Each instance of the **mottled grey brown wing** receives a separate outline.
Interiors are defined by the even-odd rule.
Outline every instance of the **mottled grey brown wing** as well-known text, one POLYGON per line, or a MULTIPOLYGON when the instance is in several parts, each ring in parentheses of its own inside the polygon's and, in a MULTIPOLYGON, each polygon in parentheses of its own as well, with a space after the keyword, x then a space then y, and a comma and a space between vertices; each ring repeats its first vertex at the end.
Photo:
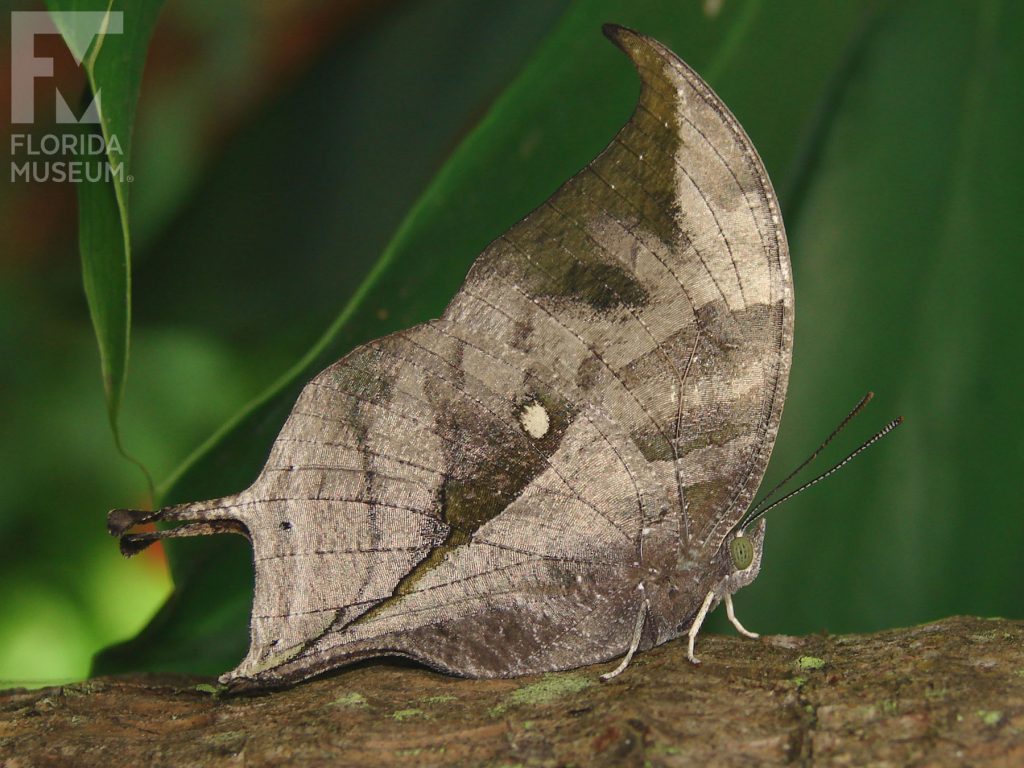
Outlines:
POLYGON ((302 393, 258 482, 224 509, 249 530, 257 558, 250 655, 225 679, 238 685, 273 684, 308 676, 333 663, 365 655, 400 653, 452 672, 476 676, 511 675, 596 661, 624 651, 630 632, 618 626, 623 617, 635 615, 642 530, 664 516, 663 492, 639 451, 598 407, 569 401, 550 383, 558 377, 522 355, 508 360, 456 337, 444 319, 369 344, 317 376, 302 393), (547 422, 543 431, 527 429, 521 417, 533 407, 543 407, 547 422))
POLYGON ((787 246, 776 199, 762 164, 746 134, 710 88, 669 50, 655 41, 622 28, 608 27, 605 32, 631 57, 641 74, 641 95, 634 115, 603 153, 533 213, 492 244, 478 260, 445 315, 457 333, 486 337, 495 350, 521 349, 541 365, 570 368, 574 400, 598 402, 629 435, 675 497, 679 542, 714 550, 747 507, 761 480, 777 433, 791 361, 793 298, 787 246))
MULTIPOLYGON (((762 476, 780 416, 790 359, 792 300, 785 243, 773 193, 750 141, 708 87, 667 49, 626 29, 609 28, 608 33, 639 67, 643 89, 635 115, 603 154, 482 254, 442 319, 360 348, 318 376, 304 390, 256 484, 236 497, 163 510, 160 519, 191 521, 173 535, 214 532, 239 523, 254 542, 256 579, 250 655, 224 679, 251 686, 293 680, 359 657, 397 652, 458 674, 494 676, 566 668, 614 657, 626 650, 641 600, 636 589, 654 563, 672 564, 680 547, 715 541, 742 513, 762 476)), ((132 519, 112 519, 111 529, 122 532, 132 519)))

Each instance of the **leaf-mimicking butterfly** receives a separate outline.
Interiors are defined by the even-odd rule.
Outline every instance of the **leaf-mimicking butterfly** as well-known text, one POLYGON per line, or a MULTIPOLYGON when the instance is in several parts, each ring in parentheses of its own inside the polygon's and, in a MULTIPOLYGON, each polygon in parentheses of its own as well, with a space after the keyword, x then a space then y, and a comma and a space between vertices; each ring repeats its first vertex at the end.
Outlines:
POLYGON ((273 686, 302 679, 359 658, 398 654, 458 676, 503 677, 578 667, 625 656, 615 675, 635 652, 688 634, 690 649, 706 613, 723 600, 736 627, 731 596, 758 576, 765 520, 740 526, 764 473, 779 425, 790 368, 794 309, 789 256, 778 204, 762 162, 741 126, 704 81, 662 44, 627 29, 609 24, 604 32, 634 62, 642 89, 634 115, 599 156, 481 254, 441 318, 363 345, 319 374, 304 388, 255 483, 237 495, 150 511, 114 510, 107 521, 128 555, 161 538, 233 531, 247 535, 254 550, 255 582, 249 655, 221 680, 233 688, 273 686), (131 526, 152 520, 182 524, 156 533, 129 533, 131 526))

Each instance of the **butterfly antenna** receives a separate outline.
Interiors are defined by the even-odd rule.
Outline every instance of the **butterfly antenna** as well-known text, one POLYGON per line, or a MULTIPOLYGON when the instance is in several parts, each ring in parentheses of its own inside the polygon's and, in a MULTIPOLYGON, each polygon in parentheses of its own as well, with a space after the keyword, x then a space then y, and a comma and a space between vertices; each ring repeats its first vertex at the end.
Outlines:
POLYGON ((874 392, 868 391, 817 449, 803 462, 788 475, 773 487, 750 509, 745 517, 754 514, 763 506, 772 499, 775 494, 815 459, 830 443, 864 408, 874 396, 874 392))
POLYGON ((897 427, 902 424, 904 420, 902 416, 885 425, 882 429, 842 460, 831 468, 778 500, 759 510, 754 510, 746 515, 736 527, 736 529, 744 529, 773 509, 777 507, 800 493, 830 476, 836 472, 856 457, 881 439, 897 427))

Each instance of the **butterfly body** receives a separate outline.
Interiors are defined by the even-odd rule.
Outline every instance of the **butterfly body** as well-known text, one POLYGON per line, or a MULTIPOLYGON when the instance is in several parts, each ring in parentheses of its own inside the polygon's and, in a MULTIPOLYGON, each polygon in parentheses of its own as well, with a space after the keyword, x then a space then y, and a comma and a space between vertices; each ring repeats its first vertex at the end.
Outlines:
POLYGON ((486 248, 441 318, 364 345, 315 377, 303 390, 256 483, 235 497, 165 508, 152 514, 112 512, 109 526, 129 552, 159 537, 242 530, 253 543, 256 577, 249 655, 223 681, 239 689, 288 683, 359 658, 404 655, 450 673, 475 677, 503 677, 584 666, 695 633, 708 610, 754 579, 760 566, 763 520, 749 534, 738 568, 734 529, 760 483, 778 428, 791 357, 793 304, 788 254, 775 195, 750 140, 707 85, 665 47, 630 30, 609 26, 605 32, 631 57, 641 74, 638 110, 606 150, 541 206, 486 248), (185 523, 158 534, 125 534, 142 519, 185 523))

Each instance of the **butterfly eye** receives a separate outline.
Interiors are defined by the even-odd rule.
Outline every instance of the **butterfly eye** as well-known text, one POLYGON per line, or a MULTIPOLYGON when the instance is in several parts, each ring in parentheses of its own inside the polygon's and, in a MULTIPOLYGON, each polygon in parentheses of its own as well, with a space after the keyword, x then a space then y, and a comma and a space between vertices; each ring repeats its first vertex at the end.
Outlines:
POLYGON ((730 550, 733 562, 735 566, 738 570, 745 570, 750 566, 753 560, 754 552, 753 545, 750 538, 743 536, 738 536, 730 542, 730 550))

